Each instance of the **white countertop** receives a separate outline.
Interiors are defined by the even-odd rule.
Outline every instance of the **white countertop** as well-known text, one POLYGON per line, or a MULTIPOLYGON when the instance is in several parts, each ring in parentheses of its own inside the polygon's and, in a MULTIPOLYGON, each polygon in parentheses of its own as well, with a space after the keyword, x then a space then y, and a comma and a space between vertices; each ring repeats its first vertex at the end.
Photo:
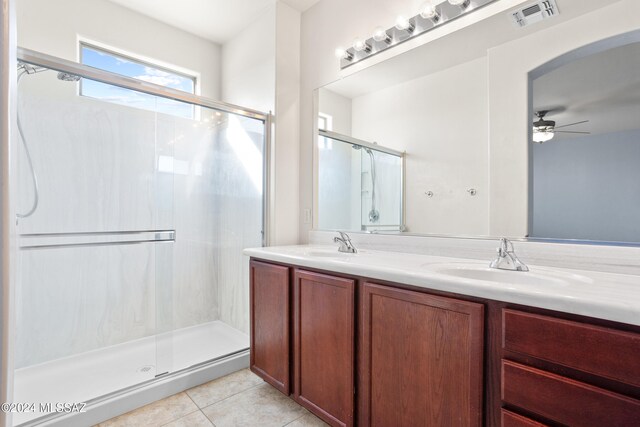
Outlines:
POLYGON ((626 323, 640 326, 640 276, 528 265, 530 272, 516 272, 487 269, 490 260, 477 260, 406 253, 371 250, 361 250, 356 254, 343 254, 338 252, 336 246, 320 245, 301 245, 244 249, 244 254, 250 257, 328 271, 382 280, 437 290, 548 309, 626 323), (487 277, 496 276, 500 281, 463 277, 455 273, 467 269, 477 269, 487 277))

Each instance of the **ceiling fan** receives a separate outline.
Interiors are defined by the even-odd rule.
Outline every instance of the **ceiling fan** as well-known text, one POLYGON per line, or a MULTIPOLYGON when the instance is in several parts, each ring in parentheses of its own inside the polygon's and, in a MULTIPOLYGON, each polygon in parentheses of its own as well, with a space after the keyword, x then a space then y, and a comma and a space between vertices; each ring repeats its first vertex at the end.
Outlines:
POLYGON ((576 131, 558 131, 557 129, 565 128, 571 126, 589 122, 589 120, 585 120, 560 126, 556 126, 556 122, 552 120, 545 120, 545 117, 551 110, 542 110, 535 113, 538 119, 539 120, 533 122, 533 141, 537 143, 542 143, 551 140, 555 135, 555 133, 591 134, 590 132, 576 131))

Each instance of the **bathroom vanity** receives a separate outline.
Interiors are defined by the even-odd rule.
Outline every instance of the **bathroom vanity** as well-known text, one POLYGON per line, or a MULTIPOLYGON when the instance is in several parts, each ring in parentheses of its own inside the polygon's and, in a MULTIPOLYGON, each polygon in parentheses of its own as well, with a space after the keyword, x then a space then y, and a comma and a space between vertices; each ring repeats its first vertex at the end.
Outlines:
POLYGON ((630 426, 640 421, 640 323, 637 276, 534 267, 528 273, 488 270, 485 263, 452 258, 377 251, 343 254, 328 246, 295 246, 244 250, 251 258, 251 370, 331 425, 339 426, 417 426, 421 425, 492 426, 630 426))

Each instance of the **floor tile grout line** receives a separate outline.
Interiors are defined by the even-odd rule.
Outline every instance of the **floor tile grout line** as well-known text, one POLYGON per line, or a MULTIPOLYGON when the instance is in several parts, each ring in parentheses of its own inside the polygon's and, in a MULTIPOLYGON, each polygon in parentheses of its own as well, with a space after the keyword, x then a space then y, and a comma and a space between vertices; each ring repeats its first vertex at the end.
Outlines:
POLYGON ((195 413, 199 411, 199 409, 192 412, 182 415, 177 418, 171 420, 161 425, 160 427, 163 427, 174 422, 186 417, 195 413))
POLYGON ((267 383, 263 381, 263 382, 250 387, 246 389, 228 396, 223 399, 220 400, 210 404, 204 407, 200 408, 200 410, 203 410, 211 406, 218 404, 227 400, 235 396, 239 395, 255 388, 261 385, 265 384, 267 383))
POLYGON ((199 412, 203 413, 202 414, 209 422, 213 427, 216 427, 214 422, 208 417, 204 413, 200 408, 199 411, 199 412))
POLYGON ((303 414, 299 416, 299 417, 292 420, 283 425, 282 427, 285 427, 293 423, 294 422, 299 420, 307 415, 307 413, 303 413, 303 414))
MULTIPOLYGON (((202 407, 190 396, 188 392, 196 388, 204 386, 209 383, 204 383, 200 385, 191 388, 184 391, 191 399, 196 405, 201 410, 212 405, 220 402, 255 387, 266 382, 263 379, 262 382, 259 383, 242 390, 234 393, 219 400, 208 404, 202 407)), ((226 377, 224 376, 216 379, 209 382, 214 382, 226 377)), ((239 370, 235 372, 240 372, 239 370)))
POLYGON ((201 409, 200 407, 188 393, 188 390, 184 390, 183 393, 185 393, 196 407, 199 411, 201 409))

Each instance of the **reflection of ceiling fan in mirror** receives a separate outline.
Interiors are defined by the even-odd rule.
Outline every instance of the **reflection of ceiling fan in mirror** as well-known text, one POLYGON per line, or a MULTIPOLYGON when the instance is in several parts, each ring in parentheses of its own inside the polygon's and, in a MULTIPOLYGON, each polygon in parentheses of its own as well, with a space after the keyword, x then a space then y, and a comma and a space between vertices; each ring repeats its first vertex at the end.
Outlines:
POLYGON ((568 128, 567 127, 589 122, 589 120, 585 120, 573 123, 557 126, 555 121, 551 120, 545 120, 545 116, 551 111, 547 110, 542 110, 535 113, 538 119, 539 120, 533 122, 533 141, 537 143, 542 143, 551 140, 555 135, 557 133, 586 134, 590 134, 590 132, 578 131, 560 131, 556 129, 568 128))

